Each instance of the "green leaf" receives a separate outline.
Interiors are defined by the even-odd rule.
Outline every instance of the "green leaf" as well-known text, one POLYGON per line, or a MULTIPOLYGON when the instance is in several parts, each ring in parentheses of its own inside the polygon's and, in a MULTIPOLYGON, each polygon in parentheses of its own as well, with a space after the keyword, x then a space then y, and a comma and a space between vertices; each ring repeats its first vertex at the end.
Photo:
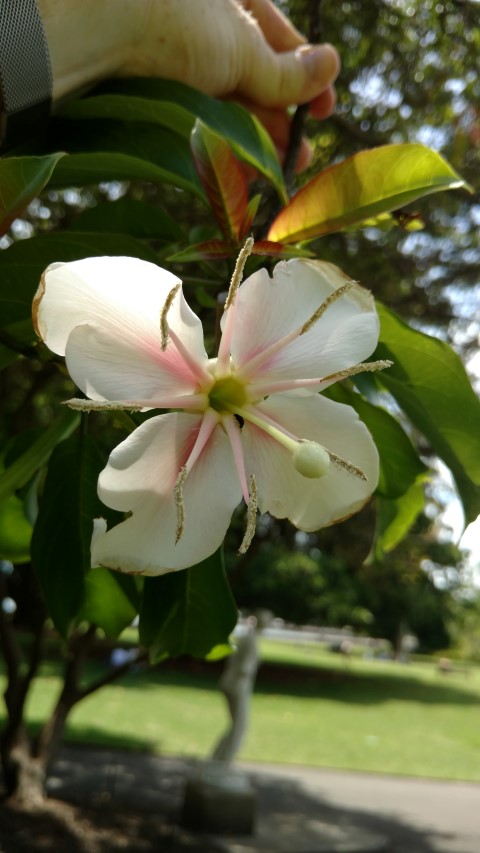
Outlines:
POLYGON ((188 139, 196 119, 200 118, 208 127, 224 136, 229 142, 235 153, 263 175, 274 185, 284 204, 288 200, 282 171, 274 145, 268 133, 258 119, 238 104, 214 99, 191 87, 177 81, 148 78, 134 78, 107 81, 97 91, 102 92, 72 103, 64 113, 67 117, 78 119, 96 116, 103 119, 107 116, 131 122, 135 121, 163 125, 188 139))
POLYGON ((101 203, 80 213, 69 227, 69 231, 79 231, 95 233, 124 234, 140 239, 156 239, 170 241, 182 239, 184 232, 180 225, 171 217, 156 205, 134 199, 122 198, 116 201, 101 203))
POLYGON ((238 244, 224 240, 209 240, 188 247, 168 257, 167 261, 186 263, 201 260, 219 260, 238 255, 239 249, 238 244))
POLYGON ((213 213, 222 232, 227 240, 238 242, 242 236, 241 229, 247 216, 248 202, 248 191, 246 179, 239 163, 233 154, 230 145, 218 134, 212 131, 198 119, 193 129, 190 141, 195 167, 209 200, 213 213))
POLYGON ((39 579, 50 615, 56 627, 63 637, 67 636, 81 616, 85 598, 85 575, 90 569, 90 546, 94 518, 105 513, 105 509, 97 497, 97 479, 104 462, 92 440, 78 432, 58 445, 51 458, 32 540, 32 562, 39 579))
POLYGON ((33 157, 8 157, 0 158, 0 234, 5 233, 11 223, 25 208, 29 203, 47 184, 56 165, 64 155, 62 152, 43 156, 33 157))
POLYGON ((388 145, 361 152, 346 160, 323 171, 302 188, 279 214, 271 226, 268 235, 268 239, 287 243, 309 240, 358 224, 371 217, 400 208, 424 196, 447 189, 468 188, 463 180, 440 155, 423 145, 415 144, 388 145))
POLYGON ((0 325, 8 326, 19 321, 28 320, 31 316, 32 301, 38 287, 41 274, 50 263, 58 261, 71 261, 86 257, 108 255, 137 257, 156 263, 158 259, 154 251, 140 241, 126 235, 63 232, 47 234, 14 243, 0 254, 0 325))
POLYGON ((17 490, 26 484, 40 467, 44 465, 55 446, 69 436, 78 425, 80 418, 79 414, 65 408, 54 422, 45 430, 41 434, 20 457, 15 460, 7 469, 0 474, 0 504, 17 490))
POLYGON ((377 498, 377 527, 374 548, 374 558, 380 561, 403 540, 413 525, 418 516, 422 511, 425 503, 424 490, 425 476, 420 476, 403 495, 396 499, 377 498))
POLYGON ((345 385, 337 383, 325 392, 330 398, 353 407, 369 430, 377 447, 380 458, 380 475, 376 493, 390 499, 398 498, 409 490, 421 475, 425 475, 427 468, 420 459, 415 448, 398 421, 386 410, 364 399, 361 395, 350 390, 345 385))
POLYGON ((225 574, 222 548, 209 558, 198 565, 182 571, 173 572, 159 577, 145 579, 143 600, 140 612, 140 640, 149 649, 152 662, 185 654, 202 658, 216 656, 223 649, 226 654, 229 649, 229 637, 237 622, 237 610, 225 574))
POLYGON ((315 257, 315 254, 307 249, 289 245, 285 243, 280 243, 267 240, 260 240, 255 242, 252 252, 253 255, 267 256, 284 259, 304 257, 308 258, 315 257))
POLYGON ((192 193, 204 201, 204 196, 194 168, 188 144, 179 137, 169 131, 147 126, 138 126, 132 134, 128 125, 119 123, 102 129, 99 122, 94 122, 95 128, 89 127, 78 139, 70 138, 65 132, 60 139, 71 153, 59 162, 53 173, 48 187, 57 188, 94 184, 114 180, 140 180, 169 184, 192 193))
POLYGON ((30 543, 32 535, 32 526, 27 519, 24 512, 23 502, 14 495, 0 504, 0 559, 9 560, 17 564, 28 562, 30 558, 30 543))
POLYGON ((134 578, 114 572, 106 568, 95 568, 87 572, 85 576, 85 600, 80 615, 80 620, 85 620, 102 628, 108 637, 115 639, 131 624, 137 614, 140 601, 137 585, 134 578))
POLYGON ((391 393, 412 423, 419 429, 428 440, 433 450, 450 469, 455 479, 463 505, 467 524, 476 519, 480 511, 480 458, 479 447, 480 425, 480 403, 472 388, 462 362, 451 348, 443 342, 412 329, 391 311, 377 303, 381 325, 380 342, 374 357, 393 360, 393 366, 377 375, 377 381, 391 393))

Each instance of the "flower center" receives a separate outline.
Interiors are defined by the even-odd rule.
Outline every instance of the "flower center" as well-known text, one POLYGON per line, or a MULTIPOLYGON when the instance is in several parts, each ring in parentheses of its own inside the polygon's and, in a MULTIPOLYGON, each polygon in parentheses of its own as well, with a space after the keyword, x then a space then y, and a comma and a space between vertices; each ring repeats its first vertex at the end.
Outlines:
POLYGON ((220 414, 224 414, 238 408, 243 407, 248 400, 244 384, 232 376, 228 376, 216 380, 209 392, 209 402, 211 407, 220 414))

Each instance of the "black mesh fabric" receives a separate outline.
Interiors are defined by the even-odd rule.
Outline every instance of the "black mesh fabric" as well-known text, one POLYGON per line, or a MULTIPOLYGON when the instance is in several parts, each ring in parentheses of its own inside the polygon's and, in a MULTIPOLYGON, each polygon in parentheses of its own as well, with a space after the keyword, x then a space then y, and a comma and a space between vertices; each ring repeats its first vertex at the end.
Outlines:
POLYGON ((52 76, 48 48, 41 18, 35 0, 0 0, 0 96, 3 128, 5 133, 5 118, 7 128, 9 118, 35 107, 34 114, 38 114, 38 107, 44 104, 44 112, 48 113, 52 91, 52 76))

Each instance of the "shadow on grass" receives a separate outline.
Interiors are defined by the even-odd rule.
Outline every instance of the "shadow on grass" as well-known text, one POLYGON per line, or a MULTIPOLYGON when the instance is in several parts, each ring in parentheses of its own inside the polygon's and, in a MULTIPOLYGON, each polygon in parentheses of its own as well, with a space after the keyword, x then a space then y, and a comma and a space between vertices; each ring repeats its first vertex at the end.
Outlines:
MULTIPOLYGON (((419 678, 402 674, 401 678, 383 673, 366 675, 313 668, 291 668, 284 665, 264 664, 259 669, 254 693, 266 695, 282 695, 316 699, 327 698, 342 702, 364 705, 377 704, 394 700, 414 701, 432 705, 439 704, 480 706, 480 695, 473 687, 469 689, 467 684, 447 683, 438 676, 438 681, 426 682, 419 678)), ((216 667, 214 675, 206 664, 201 671, 192 672, 187 668, 183 671, 160 667, 155 670, 130 675, 121 681, 122 686, 130 685, 146 691, 169 687, 209 690, 218 690, 218 680, 222 667, 216 667)))

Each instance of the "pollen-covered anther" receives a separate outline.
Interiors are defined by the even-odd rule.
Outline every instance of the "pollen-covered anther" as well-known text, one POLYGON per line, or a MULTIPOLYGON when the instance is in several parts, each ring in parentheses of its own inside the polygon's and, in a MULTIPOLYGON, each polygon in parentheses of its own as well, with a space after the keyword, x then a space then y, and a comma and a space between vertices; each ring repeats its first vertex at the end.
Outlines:
POLYGON ((331 451, 328 451, 328 453, 330 460, 337 468, 341 469, 363 481, 367 482, 367 477, 363 471, 359 468, 346 460, 340 457, 331 451))
POLYGON ((238 551, 239 556, 246 553, 254 536, 256 528, 256 519, 258 504, 256 483, 254 475, 251 475, 249 479, 249 496, 250 498, 247 509, 247 524, 245 533, 241 544, 238 551))
POLYGON ((172 288, 168 294, 160 314, 161 347, 163 353, 166 350, 169 336, 169 330, 167 316, 174 299, 180 288, 180 284, 177 284, 172 288))
POLYGON ((183 494, 183 487, 188 474, 187 466, 183 466, 180 471, 174 487, 174 497, 177 515, 177 524, 176 529, 175 544, 178 544, 184 532, 185 520, 185 506, 183 494))
POLYGON ((319 444, 313 441, 305 440, 301 440, 298 444, 293 456, 293 463, 296 470, 303 476, 307 478, 319 478, 323 476, 328 472, 330 464, 330 457, 328 452, 319 444))

